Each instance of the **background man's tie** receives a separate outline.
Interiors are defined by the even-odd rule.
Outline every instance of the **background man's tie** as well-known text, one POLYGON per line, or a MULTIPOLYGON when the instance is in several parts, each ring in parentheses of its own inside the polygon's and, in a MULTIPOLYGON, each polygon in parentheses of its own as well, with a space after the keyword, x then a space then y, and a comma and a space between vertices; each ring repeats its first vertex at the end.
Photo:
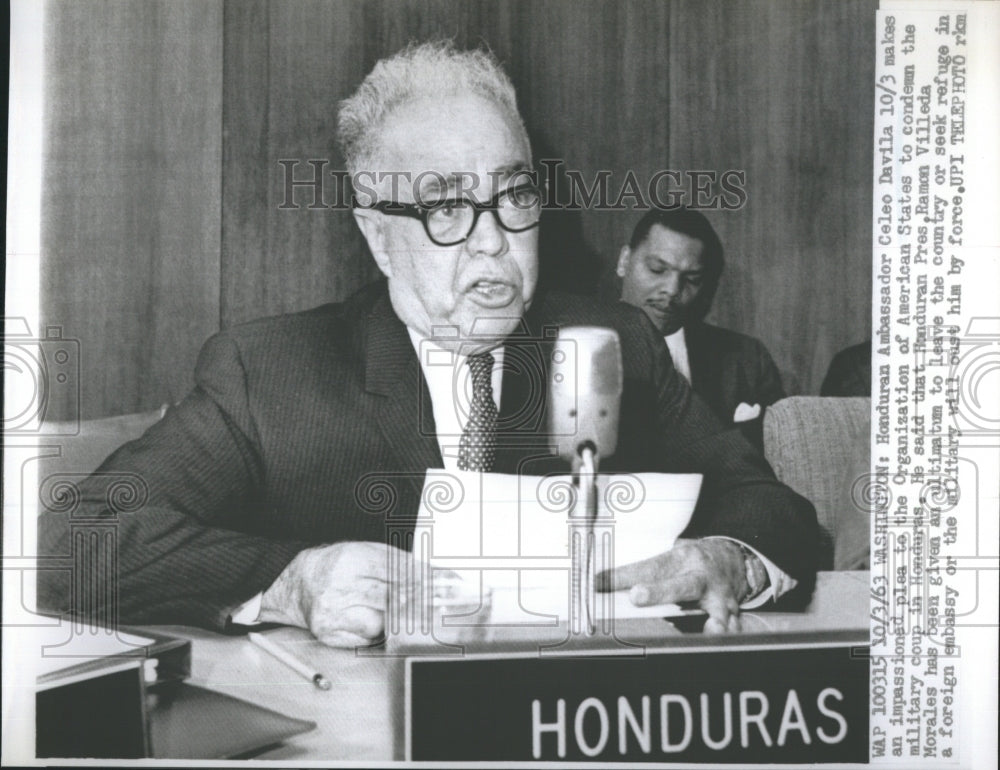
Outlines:
POLYGON ((472 377, 472 400, 468 419, 460 439, 458 459, 458 469, 487 472, 492 470, 496 454, 496 432, 498 413, 493 397, 492 382, 493 356, 487 352, 467 357, 472 377))

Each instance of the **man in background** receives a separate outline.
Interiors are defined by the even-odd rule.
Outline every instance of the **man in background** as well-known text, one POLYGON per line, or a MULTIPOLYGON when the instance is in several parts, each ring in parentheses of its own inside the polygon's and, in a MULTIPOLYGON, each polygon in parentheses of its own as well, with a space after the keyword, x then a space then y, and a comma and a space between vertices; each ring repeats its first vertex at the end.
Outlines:
POLYGON ((675 367, 724 423, 737 426, 755 446, 762 449, 762 426, 764 409, 785 396, 776 365, 763 344, 752 337, 704 323, 723 270, 723 247, 717 235, 705 216, 695 210, 681 208, 673 210, 654 209, 646 213, 636 226, 628 244, 621 248, 616 273, 621 280, 620 300, 642 309, 664 337, 675 367))
POLYGON ((820 395, 835 397, 871 397, 871 340, 845 348, 838 352, 832 360, 821 387, 820 395))

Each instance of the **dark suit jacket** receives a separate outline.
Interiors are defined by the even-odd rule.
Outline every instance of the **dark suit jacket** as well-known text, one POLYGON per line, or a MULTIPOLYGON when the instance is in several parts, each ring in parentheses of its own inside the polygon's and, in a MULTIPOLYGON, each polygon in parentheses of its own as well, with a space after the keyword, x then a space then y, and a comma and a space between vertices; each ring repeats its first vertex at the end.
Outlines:
POLYGON ((858 396, 871 397, 871 342, 867 341, 847 348, 838 352, 833 358, 823 381, 820 392, 820 396, 830 396, 845 397, 858 396))
MULTIPOLYGON (((364 289, 346 302, 242 325, 212 337, 199 355, 195 390, 141 438, 118 449, 81 487, 81 503, 41 515, 40 554, 66 557, 72 550, 75 586, 90 585, 99 602, 117 592, 120 620, 133 623, 174 622, 223 627, 232 608, 269 586, 297 552, 309 546, 346 540, 387 541, 387 534, 412 528, 426 467, 443 467, 435 434, 429 394, 407 331, 393 311, 383 282, 364 289), (101 527, 116 534, 117 563, 111 547, 87 550, 79 536, 101 527), (131 479, 140 497, 114 503, 111 484, 131 479)), ((753 544, 792 576, 809 583, 817 564, 818 528, 813 505, 776 481, 765 461, 735 432, 724 429, 673 368, 664 344, 642 312, 625 306, 595 306, 591 300, 554 295, 539 298, 505 346, 497 472, 542 474, 569 468, 547 451, 545 401, 549 353, 557 326, 585 323, 614 327, 621 335, 625 377, 617 454, 602 461, 602 470, 704 472, 703 492, 687 534, 726 534, 753 544)), ((55 610, 68 606, 68 571, 40 572, 39 603, 55 610)))
POLYGON ((725 425, 736 425, 757 448, 762 448, 762 427, 764 408, 785 397, 777 367, 764 345, 755 338, 733 331, 699 322, 685 326, 685 335, 692 380, 692 388, 706 402, 725 425), (743 402, 751 407, 758 404, 762 407, 759 418, 745 423, 734 423, 733 419, 737 406, 743 402))

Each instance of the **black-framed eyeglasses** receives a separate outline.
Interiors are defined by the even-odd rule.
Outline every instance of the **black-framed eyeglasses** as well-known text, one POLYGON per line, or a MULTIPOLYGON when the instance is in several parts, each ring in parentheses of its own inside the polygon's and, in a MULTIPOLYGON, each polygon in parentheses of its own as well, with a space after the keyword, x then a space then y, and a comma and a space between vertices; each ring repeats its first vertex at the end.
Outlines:
POLYGON ((522 232, 537 226, 541 217, 542 207, 542 193, 539 187, 531 183, 522 183, 498 192, 488 203, 481 203, 465 198, 448 198, 429 204, 415 204, 380 200, 369 207, 391 216, 402 216, 419 219, 431 241, 440 246, 451 246, 465 241, 473 232, 481 214, 488 211, 493 213, 500 227, 509 232, 522 232))

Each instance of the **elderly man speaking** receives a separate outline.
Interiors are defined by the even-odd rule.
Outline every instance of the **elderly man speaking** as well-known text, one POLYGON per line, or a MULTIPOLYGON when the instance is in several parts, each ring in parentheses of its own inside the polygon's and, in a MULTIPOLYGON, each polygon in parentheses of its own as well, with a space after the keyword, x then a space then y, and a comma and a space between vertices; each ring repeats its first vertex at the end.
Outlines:
MULTIPOLYGON (((376 65, 354 95, 339 105, 338 134, 352 178, 372 180, 369 196, 359 195, 353 214, 385 279, 343 302, 231 328, 209 339, 199 358, 194 391, 142 437, 118 449, 83 486, 75 519, 111 517, 104 485, 117 474, 136 474, 148 487, 148 501, 139 512, 117 514, 118 555, 78 562, 76 581, 118 581, 104 592, 124 622, 198 624, 221 629, 273 622, 303 627, 330 645, 369 644, 382 636, 390 591, 386 518, 365 506, 363 483, 374 475, 391 486, 391 516, 415 517, 427 468, 543 474, 568 468, 548 451, 544 397, 553 328, 582 324, 611 327, 620 335, 624 375, 618 450, 602 462, 602 471, 703 472, 703 490, 685 535, 668 553, 598 576, 599 589, 628 589, 638 605, 692 600, 708 611, 707 631, 736 630, 740 606, 756 606, 814 578, 819 539, 815 513, 808 502, 777 482, 764 459, 735 431, 725 430, 674 369, 661 339, 641 310, 536 292, 541 194, 532 181, 530 146, 510 81, 489 53, 456 51, 449 43, 410 47, 376 65), (426 346, 446 352, 456 366, 443 376, 417 353, 426 346), (472 378, 472 404, 466 411, 455 408, 454 376, 472 378)), ((68 554, 71 515, 50 510, 40 518, 40 554, 68 554)), ((39 602, 52 609, 71 610, 66 572, 41 572, 39 602)))

